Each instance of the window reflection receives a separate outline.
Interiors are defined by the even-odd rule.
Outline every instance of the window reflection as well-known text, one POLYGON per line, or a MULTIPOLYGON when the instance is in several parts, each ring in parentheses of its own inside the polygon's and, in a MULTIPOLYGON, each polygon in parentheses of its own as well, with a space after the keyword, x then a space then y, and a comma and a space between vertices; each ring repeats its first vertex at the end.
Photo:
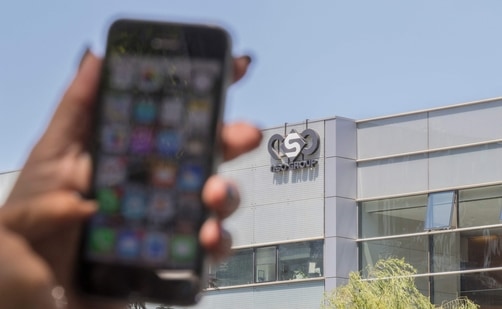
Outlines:
POLYGON ((495 229, 486 229, 471 231, 466 231, 461 234, 463 247, 461 249, 463 261, 463 269, 489 268, 494 267, 502 267, 502 228, 497 228, 495 229))
POLYGON ((367 241, 361 243, 362 270, 365 271, 367 265, 374 265, 379 259, 396 258, 394 257, 404 258, 406 262, 412 265, 416 269, 418 273, 428 273, 428 253, 429 241, 428 236, 415 236, 413 237, 408 237, 367 241))
POLYGON ((308 242, 279 245, 279 280, 290 280, 312 278, 322 276, 323 257, 322 248, 322 242, 318 241, 319 242, 308 242))
POLYGON ((224 262, 217 265, 212 265, 209 270, 209 275, 208 288, 215 288, 276 281, 295 280, 314 278, 321 278, 323 275, 323 248, 324 244, 323 240, 316 240, 302 242, 235 250, 232 256, 224 262))
POLYGON ((424 220, 426 216, 427 195, 418 195, 401 198, 395 198, 371 201, 364 202, 360 204, 361 212, 361 238, 396 235, 414 233, 423 231, 424 227, 424 220))
POLYGON ((456 226, 456 221, 454 217, 455 201, 456 198, 455 191, 449 191, 447 192, 431 193, 428 198, 427 212, 424 229, 428 230, 450 228, 456 226))
POLYGON ((253 249, 245 249, 236 251, 236 252, 224 262, 223 262, 217 266, 211 266, 210 271, 208 287, 212 288, 228 286, 248 284, 253 282, 253 249))
POLYGON ((264 282, 273 281, 277 280, 276 259, 277 254, 276 253, 276 247, 275 246, 271 247, 260 248, 256 249, 256 271, 255 282, 264 282))
POLYGON ((459 227, 470 227, 497 224, 501 223, 502 203, 502 186, 491 186, 487 187, 468 189, 459 191, 459 227))
POLYGON ((502 185, 498 185, 429 194, 428 200, 426 195, 403 197, 374 201, 360 202, 360 237, 369 239, 360 241, 361 269, 374 264, 380 259, 391 258, 402 258, 417 269, 418 276, 416 280, 417 285, 424 295, 428 295, 435 304, 450 300, 458 296, 465 296, 479 305, 481 309, 490 308, 502 308, 502 214, 502 185))

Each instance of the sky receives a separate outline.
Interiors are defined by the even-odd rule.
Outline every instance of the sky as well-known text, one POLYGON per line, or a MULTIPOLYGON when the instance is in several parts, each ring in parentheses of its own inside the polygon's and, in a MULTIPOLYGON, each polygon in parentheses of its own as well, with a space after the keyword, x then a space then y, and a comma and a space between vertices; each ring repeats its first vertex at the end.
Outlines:
POLYGON ((278 1, 264 0, 242 1, 218 0, 86 0, 9 1, 0 1, 0 173, 20 169, 33 144, 43 131, 64 90, 70 81, 86 46, 99 54, 103 52, 106 30, 111 21, 119 17, 142 18, 188 22, 216 23, 224 27, 232 34, 234 55, 250 54, 253 60, 247 76, 229 90, 225 117, 227 121, 245 120, 262 128, 338 116, 358 120, 498 97, 502 95, 502 1, 432 0, 411 1, 391 0, 346 0, 278 1))

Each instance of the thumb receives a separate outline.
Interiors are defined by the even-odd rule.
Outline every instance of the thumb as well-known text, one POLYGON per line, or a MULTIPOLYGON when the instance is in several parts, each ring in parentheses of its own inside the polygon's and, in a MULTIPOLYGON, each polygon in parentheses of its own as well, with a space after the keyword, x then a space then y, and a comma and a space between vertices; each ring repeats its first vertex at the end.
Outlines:
POLYGON ((13 203, 8 203, 0 208, 0 225, 4 226, 8 229, 24 237, 30 242, 35 242, 60 231, 62 227, 79 224, 88 217, 95 212, 96 207, 94 202, 85 200, 73 193, 63 191, 59 192, 56 191, 34 198, 24 200, 20 199, 13 203))

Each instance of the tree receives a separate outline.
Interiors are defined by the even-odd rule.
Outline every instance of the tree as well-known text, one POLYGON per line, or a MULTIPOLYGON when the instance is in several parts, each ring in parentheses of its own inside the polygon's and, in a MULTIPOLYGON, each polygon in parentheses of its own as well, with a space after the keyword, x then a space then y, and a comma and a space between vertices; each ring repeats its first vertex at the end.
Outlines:
MULTIPOLYGON (((134 302, 128 304, 128 309, 145 309, 147 308, 145 303, 141 302, 134 302)), ((163 305, 158 305, 160 306, 155 307, 155 309, 173 309, 175 308, 163 305)))
MULTIPOLYGON (((421 293, 415 285, 414 279, 412 275, 416 274, 416 269, 402 259, 391 258, 379 260, 374 266, 368 268, 368 275, 366 279, 362 278, 361 274, 357 272, 353 272, 349 274, 349 280, 347 284, 337 288, 325 295, 322 308, 327 309, 360 309, 364 308, 381 309, 408 309, 412 308, 421 309, 431 309, 435 307, 426 296, 421 293)), ((475 309, 480 307, 464 297, 460 302, 448 302, 448 306, 443 307, 450 309, 475 309)))
POLYGON ((146 307, 145 303, 141 302, 133 302, 128 304, 128 309, 146 309, 146 307))

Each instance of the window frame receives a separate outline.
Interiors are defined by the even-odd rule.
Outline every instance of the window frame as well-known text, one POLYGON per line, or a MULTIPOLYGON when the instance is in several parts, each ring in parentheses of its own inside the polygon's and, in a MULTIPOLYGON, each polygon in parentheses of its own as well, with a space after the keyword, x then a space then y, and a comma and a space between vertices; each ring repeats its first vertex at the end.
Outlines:
POLYGON ((458 226, 457 210, 458 206, 458 190, 448 190, 450 191, 445 191, 429 193, 428 198, 427 206, 426 215, 424 222, 424 230, 427 231, 448 229, 455 228, 458 226), (437 202, 434 201, 434 198, 447 194, 451 194, 451 198, 445 202, 442 198, 437 202), (436 222, 436 217, 446 217, 448 218, 441 219, 436 222), (449 214, 445 212, 449 210, 449 214))

